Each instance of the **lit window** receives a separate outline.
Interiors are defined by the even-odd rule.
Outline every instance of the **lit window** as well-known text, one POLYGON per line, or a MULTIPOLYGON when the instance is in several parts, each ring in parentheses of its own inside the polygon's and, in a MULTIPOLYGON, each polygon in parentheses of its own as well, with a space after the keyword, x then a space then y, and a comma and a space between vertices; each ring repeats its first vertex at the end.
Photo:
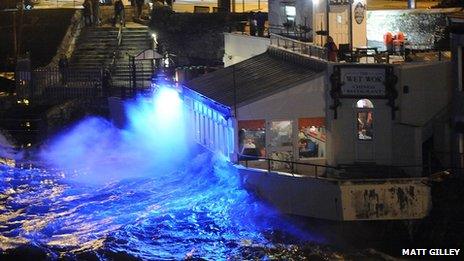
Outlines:
POLYGON ((239 131, 239 142, 240 154, 249 156, 264 157, 266 156, 265 147, 266 146, 265 141, 265 120, 250 120, 246 121, 238 121, 239 131))
POLYGON ((356 107, 358 109, 357 116, 357 132, 358 140, 361 140, 368 141, 373 139, 373 114, 372 109, 374 108, 373 104, 370 100, 366 99, 357 100, 356 107))
POLYGON ((298 137, 298 146, 299 158, 302 159, 322 157, 325 157, 326 134, 325 127, 325 122, 324 118, 299 118, 298 121, 298 126, 299 130, 298 137))
POLYGON ((287 18, 287 21, 295 21, 296 13, 296 7, 294 6, 285 6, 285 14, 287 18))
POLYGON ((360 99, 362 100, 358 100, 356 104, 356 108, 372 108, 374 107, 372 102, 370 100, 366 99, 360 99))
POLYGON ((296 16, 296 7, 294 6, 285 6, 285 12, 287 16, 296 16))

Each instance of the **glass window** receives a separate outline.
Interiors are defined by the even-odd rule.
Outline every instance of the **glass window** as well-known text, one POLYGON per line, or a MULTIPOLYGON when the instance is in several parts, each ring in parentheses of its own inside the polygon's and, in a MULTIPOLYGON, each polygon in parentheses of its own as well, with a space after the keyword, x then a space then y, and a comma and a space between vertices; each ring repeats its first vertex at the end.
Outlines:
POLYGON ((374 108, 373 104, 370 100, 366 99, 360 99, 362 100, 358 100, 356 104, 356 108, 374 108))
POLYGON ((356 108, 358 109, 357 116, 357 132, 358 140, 372 140, 373 138, 373 114, 372 110, 374 107, 373 102, 367 99, 361 99, 356 102, 356 108))
POLYGON ((296 7, 294 6, 285 6, 285 14, 287 18, 287 21, 291 21, 293 22, 295 21, 296 13, 296 7))
POLYGON ((292 17, 296 16, 296 7, 294 6, 285 6, 285 12, 287 16, 294 16, 292 17))
POLYGON ((273 121, 272 123, 271 121, 270 132, 270 146, 273 147, 286 147, 291 146, 293 145, 292 138, 292 121, 273 121))
POLYGON ((300 159, 321 157, 325 157, 326 134, 325 125, 325 118, 300 118, 298 123, 299 127, 298 140, 298 145, 299 157, 300 159))
POLYGON ((357 113, 357 127, 358 139, 361 140, 372 140, 373 138, 373 114, 371 110, 366 110, 368 111, 362 111, 357 113))
POLYGON ((239 145, 240 153, 243 155, 262 157, 266 157, 265 144, 265 120, 252 120, 248 121, 238 121, 239 129, 239 145))

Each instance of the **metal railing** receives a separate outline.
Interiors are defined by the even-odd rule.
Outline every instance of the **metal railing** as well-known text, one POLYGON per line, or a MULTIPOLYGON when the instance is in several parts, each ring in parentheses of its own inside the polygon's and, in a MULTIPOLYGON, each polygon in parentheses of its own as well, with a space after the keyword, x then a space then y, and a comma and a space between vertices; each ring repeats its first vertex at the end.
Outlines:
POLYGON ((315 44, 307 42, 303 42, 290 38, 276 34, 272 33, 270 35, 270 44, 277 47, 286 49, 287 50, 318 59, 327 60, 328 56, 327 49, 323 47, 315 45, 315 44))
MULTIPOLYGON (((345 179, 363 179, 392 178, 408 178, 420 176, 421 177, 431 177, 441 173, 455 174, 458 177, 463 172, 464 168, 449 165, 449 163, 438 167, 433 163, 431 157, 422 165, 387 165, 361 164, 341 165, 335 166, 311 163, 306 162, 275 159, 263 157, 239 154, 239 164, 243 163, 246 168, 250 167, 267 170, 268 173, 273 172, 285 172, 292 175, 296 174, 309 177, 320 178, 328 178, 345 179), (286 165, 284 168, 275 168, 275 163, 286 165), (327 170, 332 170, 332 173, 328 174, 327 170)), ((464 154, 459 154, 458 157, 461 165, 464 165, 464 154)), ((443 154, 443 152, 432 152, 436 154, 443 154)))
POLYGON ((343 169, 338 167, 327 165, 310 163, 304 162, 300 162, 284 160, 268 158, 255 156, 245 155, 239 154, 239 161, 245 161, 245 167, 249 168, 249 161, 266 161, 266 168, 268 172, 275 171, 289 171, 290 174, 308 174, 308 172, 302 173, 298 171, 298 166, 303 166, 311 168, 314 171, 310 173, 313 177, 318 178, 325 174, 327 169, 330 169, 338 171, 343 171, 343 169), (285 166, 284 168, 280 168, 276 167, 274 163, 278 163, 285 166))
POLYGON ((93 97, 101 95, 101 70, 77 70, 70 68, 63 69, 55 68, 46 68, 44 69, 40 69, 27 73, 28 79, 25 81, 17 83, 16 88, 16 92, 19 99, 27 99, 32 102, 54 102, 61 101, 66 99, 75 98, 93 97))
POLYGON ((113 50, 112 58, 110 66, 111 73, 112 71, 113 73, 116 66, 116 63, 120 56, 120 47, 122 43, 123 33, 123 25, 120 23, 119 25, 117 38, 116 39, 116 46, 114 52, 113 50))

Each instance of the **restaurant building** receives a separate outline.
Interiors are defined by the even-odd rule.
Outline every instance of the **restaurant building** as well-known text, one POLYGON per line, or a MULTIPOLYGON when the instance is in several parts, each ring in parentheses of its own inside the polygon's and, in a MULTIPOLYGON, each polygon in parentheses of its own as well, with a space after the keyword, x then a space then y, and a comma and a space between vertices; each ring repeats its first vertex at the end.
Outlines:
MULTIPOLYGON (((274 7, 275 3, 270 1, 270 36, 262 52, 229 62, 228 67, 193 79, 186 86, 211 99, 231 108, 234 121, 234 155, 230 158, 237 163, 245 186, 286 213, 335 220, 381 220, 420 219, 427 215, 431 207, 430 188, 427 184, 429 175, 438 173, 450 167, 450 158, 444 155, 454 146, 450 140, 453 132, 449 120, 453 89, 452 67, 449 52, 440 52, 430 49, 406 54, 398 50, 383 52, 367 46, 366 31, 341 33, 337 36, 329 29, 335 40, 358 46, 350 58, 328 61, 327 49, 320 46, 327 36, 313 35, 309 41, 272 28, 273 21, 287 9, 279 2, 279 15, 274 7)), ((314 26, 322 21, 322 29, 327 17, 307 19, 296 11, 294 21, 306 21, 307 25, 314 26)), ((310 13, 317 14, 317 7, 306 6, 295 8, 301 11, 308 9, 310 13)), ((328 25, 339 22, 340 16, 329 15, 328 25)), ((226 34, 229 46, 236 40, 233 34, 226 34)), ((351 10, 339 5, 347 15, 351 10)), ((250 42, 259 37, 250 36, 250 42)), ((363 27, 364 20, 357 24, 363 27)))

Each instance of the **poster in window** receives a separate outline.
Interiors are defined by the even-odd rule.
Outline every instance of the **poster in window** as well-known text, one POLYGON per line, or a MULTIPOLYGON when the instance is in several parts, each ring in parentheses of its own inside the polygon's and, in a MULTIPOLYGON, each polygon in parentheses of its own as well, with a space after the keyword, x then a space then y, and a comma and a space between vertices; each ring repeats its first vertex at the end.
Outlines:
POLYGON ((292 137, 293 130, 292 129, 292 121, 274 121, 270 123, 270 146, 273 147, 277 148, 282 147, 289 147, 293 146, 292 137))
POLYGON ((240 158, 245 158, 249 159, 251 158, 246 156, 259 157, 266 157, 265 144, 265 120, 248 120, 244 121, 238 121, 239 133, 239 146, 240 154, 245 155, 240 158))
POLYGON ((325 118, 300 118, 298 122, 299 127, 298 140, 298 150, 300 159, 314 158, 318 158, 325 157, 326 137, 325 122, 325 118))

